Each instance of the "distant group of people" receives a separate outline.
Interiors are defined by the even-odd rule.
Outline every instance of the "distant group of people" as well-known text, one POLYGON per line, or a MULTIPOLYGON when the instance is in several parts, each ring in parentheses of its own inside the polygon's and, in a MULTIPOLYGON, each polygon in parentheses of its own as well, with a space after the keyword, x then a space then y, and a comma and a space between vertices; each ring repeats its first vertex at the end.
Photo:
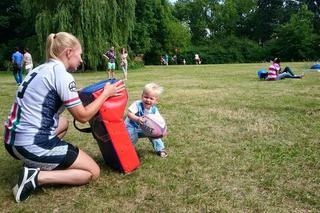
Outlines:
MULTIPOLYGON (((160 56, 160 65, 169 65, 169 55, 167 54, 165 54, 160 56)), ((200 57, 198 53, 197 52, 194 56, 194 63, 198 65, 202 64, 200 63, 202 62, 200 57)), ((177 55, 173 55, 171 59, 172 60, 172 64, 179 64, 177 55)), ((187 62, 185 58, 182 58, 180 62, 181 63, 186 66, 187 62)))
POLYGON ((33 66, 32 56, 31 55, 27 47, 24 50, 24 54, 23 54, 20 52, 18 46, 17 48, 16 46, 15 51, 12 55, 11 60, 12 58, 13 74, 13 75, 17 84, 20 85, 22 82, 23 78, 22 74, 23 68, 24 66, 27 74, 32 70, 33 66))
MULTIPOLYGON (((27 75, 33 68, 33 62, 32 57, 28 48, 24 48, 23 55, 20 51, 18 47, 16 47, 14 52, 12 55, 11 59, 13 70, 13 75, 17 85, 21 84, 23 80, 23 67, 25 70, 27 75)), ((108 78, 111 79, 115 78, 115 74, 114 72, 116 68, 116 55, 114 47, 111 47, 110 49, 106 51, 103 55, 108 61, 107 68, 108 78)), ((127 48, 121 48, 120 53, 120 66, 123 72, 123 79, 126 80, 128 79, 128 53, 126 49, 127 48)))
POLYGON ((169 65, 169 55, 167 54, 163 54, 165 55, 161 55, 160 58, 160 64, 163 65, 169 65))
MULTIPOLYGON (((103 54, 104 57, 108 60, 107 69, 108 74, 108 78, 111 79, 115 78, 115 74, 114 72, 116 68, 116 56, 115 49, 112 45, 112 47, 104 53, 103 54)), ((127 61, 128 53, 126 49, 127 48, 121 48, 120 53, 120 66, 123 72, 124 78, 122 79, 127 80, 128 78, 128 59, 127 61)))

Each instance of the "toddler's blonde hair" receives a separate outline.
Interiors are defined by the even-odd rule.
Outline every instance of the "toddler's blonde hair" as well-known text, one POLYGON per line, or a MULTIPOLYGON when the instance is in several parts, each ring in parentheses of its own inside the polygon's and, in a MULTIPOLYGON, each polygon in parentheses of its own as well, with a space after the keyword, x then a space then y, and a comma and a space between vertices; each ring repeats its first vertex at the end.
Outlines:
POLYGON ((163 87, 162 87, 155 83, 152 82, 147 84, 144 87, 143 92, 142 94, 151 92, 157 97, 159 97, 163 91, 164 90, 163 87))

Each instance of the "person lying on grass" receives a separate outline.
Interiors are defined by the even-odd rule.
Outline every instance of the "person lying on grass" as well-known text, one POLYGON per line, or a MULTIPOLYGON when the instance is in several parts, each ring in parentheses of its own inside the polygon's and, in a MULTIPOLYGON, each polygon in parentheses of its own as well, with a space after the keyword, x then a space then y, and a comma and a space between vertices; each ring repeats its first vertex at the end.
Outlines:
POLYGON ((268 75, 267 76, 266 80, 279 80, 287 78, 296 78, 300 79, 305 75, 295 75, 291 70, 289 67, 285 67, 285 68, 282 72, 280 64, 281 63, 280 58, 274 58, 276 59, 272 60, 272 64, 269 67, 268 75))

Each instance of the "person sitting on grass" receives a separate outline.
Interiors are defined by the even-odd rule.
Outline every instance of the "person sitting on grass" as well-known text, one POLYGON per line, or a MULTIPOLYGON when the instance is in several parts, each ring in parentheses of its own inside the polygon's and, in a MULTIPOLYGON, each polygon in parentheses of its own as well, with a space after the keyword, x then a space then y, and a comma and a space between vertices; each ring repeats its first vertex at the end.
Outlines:
MULTIPOLYGON (((139 138, 146 137, 143 132, 139 124, 144 124, 144 120, 143 116, 149 114, 160 114, 158 109, 156 105, 160 95, 163 91, 162 87, 154 83, 150 83, 144 86, 142 94, 141 100, 137 100, 131 104, 128 110, 127 117, 125 121, 126 127, 128 131, 131 140, 134 145, 136 144, 139 138)), ((165 150, 164 142, 159 138, 155 139, 150 137, 149 140, 152 144, 153 148, 158 155, 163 158, 166 158, 168 154, 165 150)))
POLYGON ((124 85, 114 84, 106 84, 103 91, 100 96, 87 106, 83 106, 78 94, 74 77, 66 70, 75 71, 82 61, 81 55, 82 49, 79 40, 74 36, 69 33, 63 32, 48 35, 46 45, 46 62, 33 70, 26 78, 18 88, 13 106, 4 127, 4 145, 8 152, 13 157, 22 161, 24 166, 17 184, 13 187, 13 192, 16 202, 20 202, 26 200, 35 189, 43 185, 50 184, 59 184, 82 185, 98 178, 100 173, 100 169, 96 162, 86 153, 70 143, 62 140, 68 129, 68 123, 67 118, 60 116, 65 107, 75 119, 83 123, 89 121, 98 111, 107 98, 117 96, 119 92, 125 89, 124 85))
POLYGON ((281 70, 280 61, 281 63, 280 58, 276 58, 271 62, 273 63, 269 66, 268 75, 266 79, 267 80, 279 80, 287 78, 295 78, 300 79, 305 75, 295 75, 291 70, 289 67, 285 67, 285 68, 283 71, 281 70))

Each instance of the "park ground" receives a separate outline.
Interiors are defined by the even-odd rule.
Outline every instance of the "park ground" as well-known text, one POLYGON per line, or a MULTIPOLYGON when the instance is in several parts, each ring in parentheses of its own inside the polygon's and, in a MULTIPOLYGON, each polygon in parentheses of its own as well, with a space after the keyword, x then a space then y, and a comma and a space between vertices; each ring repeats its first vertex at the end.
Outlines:
MULTIPOLYGON (((140 98, 142 87, 149 82, 155 82, 161 84, 165 89, 158 106, 168 125, 169 133, 164 140, 170 157, 162 159, 153 153, 151 146, 147 140, 141 139, 136 147, 141 163, 140 167, 128 175, 122 175, 106 166, 95 141, 90 134, 81 133, 71 126, 65 138, 90 154, 101 167, 101 176, 97 181, 81 187, 47 186, 37 191, 25 202, 16 205, 10 189, 16 184, 21 167, 21 163, 12 159, 6 152, 4 148, 0 149, 0 212, 320 212, 320 206, 320 142, 320 73, 308 72, 303 79, 288 79, 272 82, 262 81, 257 78, 256 72, 262 68, 267 68, 267 62, 257 64, 244 64, 168 66, 150 66, 135 70, 129 70, 129 79, 126 83, 129 95, 129 103, 140 98)), ((0 114, 2 123, 6 119, 17 87, 11 74, 7 72, 0 72, 0 114)), ((106 72, 74 73, 79 87, 84 87, 106 78, 106 72)), ((288 65, 299 75, 313 63, 282 63, 288 65)), ((117 71, 117 76, 122 77, 121 71, 117 71)), ((71 122, 71 117, 65 112, 71 122)), ((0 129, 3 133, 2 124, 0 129)))

